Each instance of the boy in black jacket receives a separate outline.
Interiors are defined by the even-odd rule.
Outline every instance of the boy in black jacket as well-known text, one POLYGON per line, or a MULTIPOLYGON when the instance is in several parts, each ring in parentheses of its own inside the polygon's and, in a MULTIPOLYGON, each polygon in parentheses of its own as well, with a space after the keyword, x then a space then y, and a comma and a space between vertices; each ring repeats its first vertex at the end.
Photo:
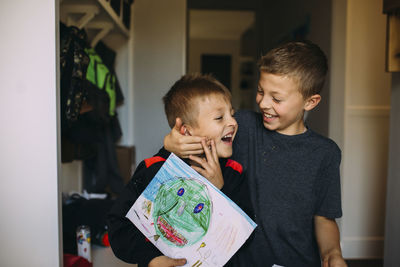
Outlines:
MULTIPOLYGON (((198 172, 206 178, 229 197, 247 213, 251 216, 252 212, 247 185, 242 175, 242 166, 237 162, 227 158, 232 155, 232 143, 237 131, 237 123, 233 116, 233 110, 231 104, 231 95, 228 89, 212 77, 203 75, 185 75, 175 83, 164 97, 165 112, 170 126, 174 126, 177 118, 183 122, 179 132, 185 135, 195 135, 206 136, 210 141, 209 147, 203 139, 204 156, 191 156, 184 161, 189 164, 198 172)), ((108 216, 108 220, 110 243, 115 255, 123 261, 131 263, 137 263, 141 266, 180 266, 185 264, 186 259, 172 259, 163 255, 152 243, 147 241, 144 235, 125 216, 131 207, 153 178, 171 153, 162 148, 157 154, 141 162, 135 172, 131 180, 115 203, 108 216)), ((236 259, 232 257, 231 263, 236 259)))

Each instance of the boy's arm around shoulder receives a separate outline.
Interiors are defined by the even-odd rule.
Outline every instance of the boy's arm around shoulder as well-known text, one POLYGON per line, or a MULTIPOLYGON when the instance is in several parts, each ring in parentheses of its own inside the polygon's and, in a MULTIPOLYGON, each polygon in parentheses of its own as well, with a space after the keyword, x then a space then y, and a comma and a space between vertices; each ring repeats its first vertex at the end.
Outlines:
POLYGON ((139 266, 147 266, 152 259, 163 254, 150 242, 147 241, 145 236, 141 233, 131 221, 127 218, 125 216, 131 207, 158 170, 162 164, 161 162, 156 164, 150 169, 146 167, 144 162, 140 163, 131 180, 126 186, 111 209, 107 217, 107 221, 111 248, 116 256, 123 261, 130 263, 139 263, 139 266))
POLYGON ((347 265, 344 260, 342 256, 340 245, 340 236, 338 227, 335 220, 331 219, 321 216, 316 215, 314 218, 315 229, 315 233, 318 245, 323 263, 323 267, 346 267, 347 265))

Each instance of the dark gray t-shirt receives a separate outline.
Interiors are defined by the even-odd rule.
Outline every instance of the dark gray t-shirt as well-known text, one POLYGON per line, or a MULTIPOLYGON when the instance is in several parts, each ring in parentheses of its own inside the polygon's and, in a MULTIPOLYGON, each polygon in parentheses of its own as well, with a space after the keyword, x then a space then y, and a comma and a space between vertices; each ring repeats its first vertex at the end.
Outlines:
POLYGON ((341 157, 341 152, 335 142, 308 129, 305 133, 292 136, 284 135, 266 129, 263 124, 261 114, 250 111, 238 111, 235 116, 240 127, 234 142, 233 158, 243 165, 244 171, 248 178, 252 203, 255 211, 257 227, 252 240, 240 255, 236 255, 241 260, 241 266, 271 266, 275 264, 288 267, 315 266, 321 266, 320 256, 315 237, 313 219, 315 215, 331 218, 341 217, 340 173, 339 168, 341 157))

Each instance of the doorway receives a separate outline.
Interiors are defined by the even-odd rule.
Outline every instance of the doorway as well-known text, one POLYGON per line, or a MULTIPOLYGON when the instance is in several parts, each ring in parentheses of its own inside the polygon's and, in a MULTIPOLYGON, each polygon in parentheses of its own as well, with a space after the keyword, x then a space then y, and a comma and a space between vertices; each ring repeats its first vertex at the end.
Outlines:
POLYGON ((190 3, 188 6, 188 23, 189 27, 187 57, 187 73, 199 72, 205 74, 211 74, 225 85, 232 92, 232 104, 235 109, 253 109, 255 86, 256 48, 255 33, 254 29, 255 23, 255 12, 251 10, 205 9, 207 8, 191 8, 190 3))

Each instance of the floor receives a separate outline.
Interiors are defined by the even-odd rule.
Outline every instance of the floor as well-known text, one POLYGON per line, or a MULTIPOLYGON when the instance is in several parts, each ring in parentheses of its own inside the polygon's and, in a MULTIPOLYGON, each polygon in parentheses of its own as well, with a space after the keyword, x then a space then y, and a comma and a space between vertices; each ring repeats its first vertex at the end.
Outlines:
POLYGON ((122 261, 115 257, 110 247, 105 248, 100 246, 92 245, 92 253, 93 267, 135 267, 138 265, 134 264, 129 264, 122 261))
POLYGON ((383 267, 383 260, 381 259, 376 259, 372 260, 346 260, 348 267, 383 267))
MULTIPOLYGON (((92 246, 92 251, 93 267, 134 267, 138 265, 134 264, 128 264, 123 262, 116 258, 110 248, 105 248, 97 246, 92 246)), ((349 267, 383 267, 383 259, 373 259, 371 260, 345 260, 349 267)))

